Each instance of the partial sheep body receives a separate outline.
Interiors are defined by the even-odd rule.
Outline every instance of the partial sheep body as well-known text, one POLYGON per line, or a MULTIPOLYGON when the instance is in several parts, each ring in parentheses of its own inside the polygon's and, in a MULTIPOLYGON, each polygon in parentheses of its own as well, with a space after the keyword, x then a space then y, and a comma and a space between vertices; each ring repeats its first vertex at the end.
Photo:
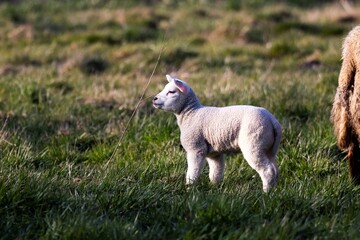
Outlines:
POLYGON ((278 150, 282 134, 280 124, 270 112, 263 108, 243 105, 223 107, 209 107, 201 105, 192 89, 184 82, 166 75, 169 82, 165 87, 153 100, 154 107, 175 113, 181 134, 180 139, 182 145, 187 153, 187 158, 188 168, 186 176, 186 183, 190 184, 196 181, 202 170, 206 159, 209 165, 209 177, 212 183, 219 183, 223 177, 225 163, 224 160, 224 153, 231 152, 242 152, 244 157, 251 167, 257 171, 262 180, 263 185, 263 189, 266 193, 270 188, 275 186, 279 174, 279 170, 276 161, 276 154, 278 150))
POLYGON ((360 151, 359 147, 360 137, 360 25, 349 32, 343 43, 342 59, 343 61, 338 80, 338 86, 335 97, 331 114, 331 119, 334 126, 334 130, 339 148, 348 152, 348 157, 350 170, 350 174, 355 183, 360 184, 360 151))

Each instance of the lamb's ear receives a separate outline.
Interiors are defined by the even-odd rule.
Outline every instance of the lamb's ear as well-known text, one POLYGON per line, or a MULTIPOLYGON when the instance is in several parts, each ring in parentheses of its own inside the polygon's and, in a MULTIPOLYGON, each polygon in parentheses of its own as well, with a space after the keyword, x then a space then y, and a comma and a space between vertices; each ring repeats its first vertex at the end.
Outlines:
POLYGON ((186 93, 188 90, 188 88, 186 84, 180 80, 176 79, 174 79, 174 82, 176 86, 182 93, 186 93))
POLYGON ((170 82, 174 81, 174 78, 167 74, 166 73, 166 77, 168 81, 169 82, 170 82))

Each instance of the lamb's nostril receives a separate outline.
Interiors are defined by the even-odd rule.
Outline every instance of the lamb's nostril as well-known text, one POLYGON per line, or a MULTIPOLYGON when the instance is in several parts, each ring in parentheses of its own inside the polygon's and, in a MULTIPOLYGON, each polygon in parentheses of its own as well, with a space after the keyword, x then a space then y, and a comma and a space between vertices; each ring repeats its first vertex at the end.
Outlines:
POLYGON ((153 99, 153 101, 155 101, 159 98, 155 96, 153 99))

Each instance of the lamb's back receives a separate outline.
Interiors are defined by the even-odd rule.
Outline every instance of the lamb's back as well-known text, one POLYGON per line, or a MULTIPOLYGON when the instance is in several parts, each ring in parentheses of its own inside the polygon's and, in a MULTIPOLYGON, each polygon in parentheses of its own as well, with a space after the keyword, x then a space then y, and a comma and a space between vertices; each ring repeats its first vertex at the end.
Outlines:
POLYGON ((256 134, 272 121, 269 121, 272 116, 266 109, 258 107, 243 105, 236 105, 238 106, 218 107, 203 107, 197 110, 193 115, 191 121, 189 121, 186 127, 181 130, 185 137, 191 141, 194 141, 203 138, 210 148, 210 152, 217 152, 240 151, 238 139, 240 134, 248 134, 252 132, 256 134))

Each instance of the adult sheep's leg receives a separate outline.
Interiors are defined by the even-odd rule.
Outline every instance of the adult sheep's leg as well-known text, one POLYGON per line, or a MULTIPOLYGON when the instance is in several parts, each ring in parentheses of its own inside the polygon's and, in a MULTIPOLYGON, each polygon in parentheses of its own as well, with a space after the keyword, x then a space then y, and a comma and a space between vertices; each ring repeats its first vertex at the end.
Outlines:
POLYGON ((207 157, 206 159, 209 165, 209 177, 211 182, 215 184, 219 183, 223 178, 224 174, 224 170, 225 164, 224 155, 222 154, 215 157, 207 157))
POLYGON ((359 144, 356 138, 353 137, 351 145, 349 148, 348 153, 348 162, 350 171, 350 175, 354 184, 359 185, 360 183, 360 151, 359 144))
POLYGON ((186 177, 186 184, 191 184, 195 182, 198 178, 202 171, 205 163, 205 157, 201 154, 190 152, 188 152, 187 155, 187 161, 188 167, 186 177))

